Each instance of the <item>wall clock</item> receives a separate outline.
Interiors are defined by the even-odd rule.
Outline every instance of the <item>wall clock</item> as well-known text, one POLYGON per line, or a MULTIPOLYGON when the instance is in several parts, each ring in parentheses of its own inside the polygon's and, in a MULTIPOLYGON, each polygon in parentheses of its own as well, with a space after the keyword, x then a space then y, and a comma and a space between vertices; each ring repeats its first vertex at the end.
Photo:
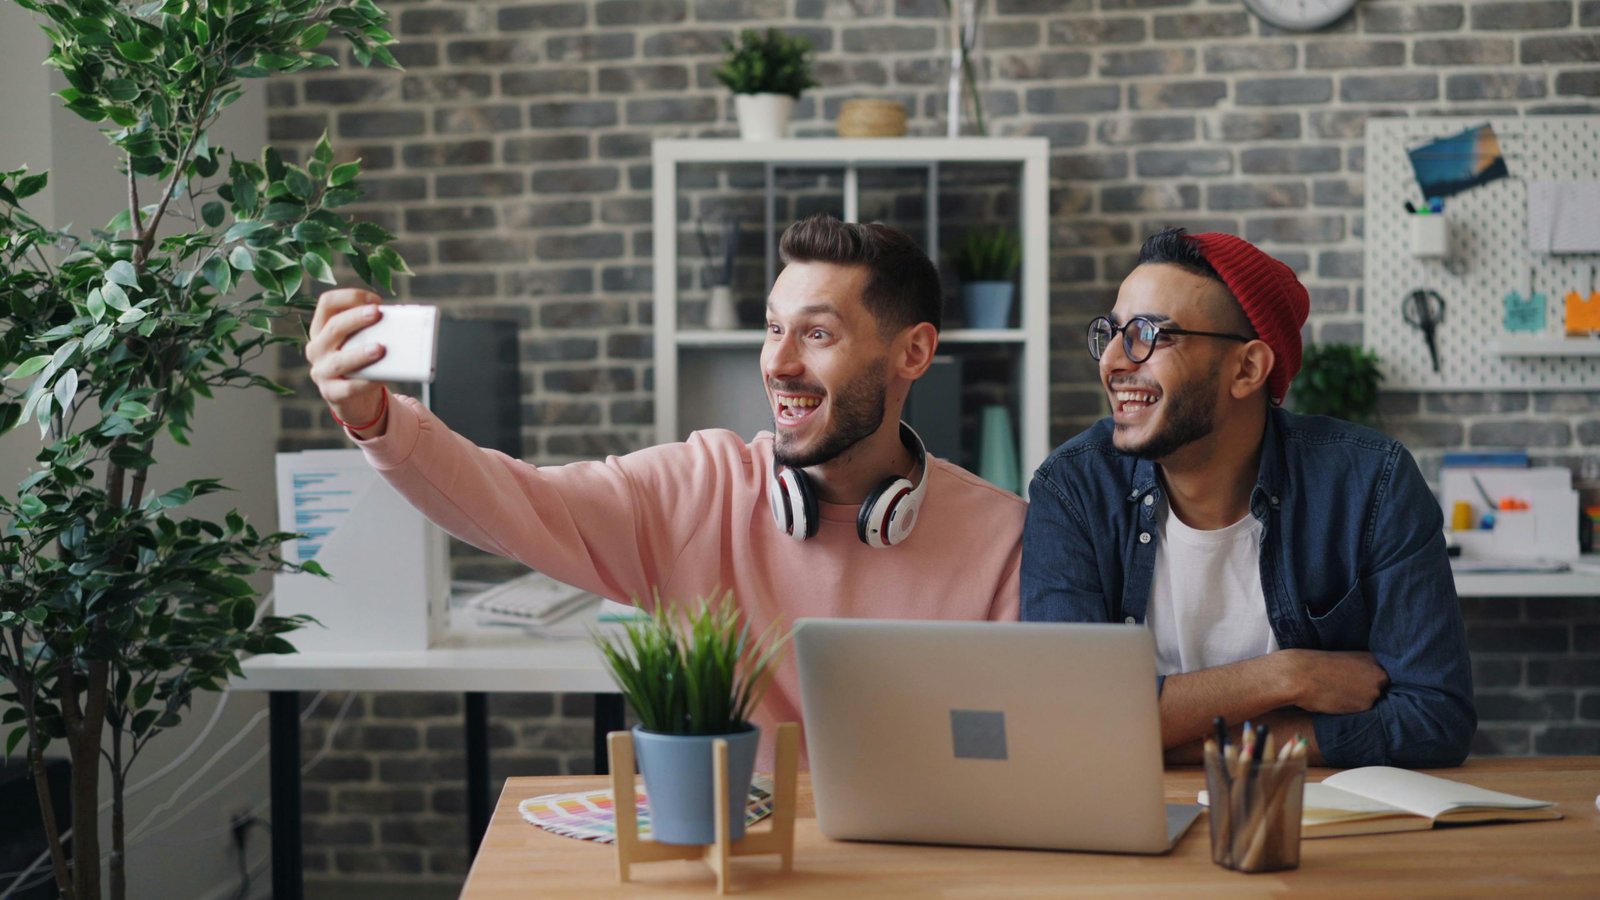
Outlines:
POLYGON ((1297 31, 1309 31, 1319 29, 1335 22, 1354 8, 1359 0, 1244 0, 1245 6, 1263 20, 1282 28, 1297 31))

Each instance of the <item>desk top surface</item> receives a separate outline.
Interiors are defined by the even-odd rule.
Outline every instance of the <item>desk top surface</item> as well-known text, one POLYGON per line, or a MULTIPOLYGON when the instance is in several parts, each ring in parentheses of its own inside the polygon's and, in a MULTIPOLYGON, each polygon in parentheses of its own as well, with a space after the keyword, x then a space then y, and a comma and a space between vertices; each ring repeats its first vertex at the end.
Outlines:
MULTIPOLYGON (((779 874, 775 857, 735 858, 729 892, 836 898, 869 893, 875 896, 1028 896, 1202 894, 1254 895, 1289 892, 1351 896, 1496 895, 1593 896, 1600 891, 1600 756, 1470 760, 1465 767, 1430 774, 1557 803, 1564 820, 1440 828, 1427 831, 1305 840, 1299 870, 1243 876, 1210 863, 1207 820, 1203 814, 1168 856, 1139 856, 839 842, 818 833, 808 775, 802 774, 794 872, 779 874)), ((606 779, 595 777, 525 777, 508 779, 461 896, 467 900, 578 895, 716 895, 710 868, 699 862, 663 862, 635 865, 630 885, 617 883, 613 847, 555 836, 523 821, 516 806, 527 797, 605 787, 606 779)), ((1175 769, 1164 774, 1167 802, 1193 802, 1204 781, 1201 770, 1175 769)), ((1334 770, 1312 769, 1307 780, 1319 781, 1334 770)))

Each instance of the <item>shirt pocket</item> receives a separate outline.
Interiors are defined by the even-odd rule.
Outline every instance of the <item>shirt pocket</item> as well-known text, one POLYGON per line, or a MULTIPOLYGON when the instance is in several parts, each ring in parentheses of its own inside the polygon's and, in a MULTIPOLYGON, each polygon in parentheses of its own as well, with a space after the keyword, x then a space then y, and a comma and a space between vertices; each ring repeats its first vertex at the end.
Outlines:
POLYGON ((1334 651, 1367 650, 1369 625, 1368 605, 1362 582, 1358 580, 1337 602, 1320 614, 1308 611, 1308 617, 1313 630, 1317 636, 1319 649, 1334 651))

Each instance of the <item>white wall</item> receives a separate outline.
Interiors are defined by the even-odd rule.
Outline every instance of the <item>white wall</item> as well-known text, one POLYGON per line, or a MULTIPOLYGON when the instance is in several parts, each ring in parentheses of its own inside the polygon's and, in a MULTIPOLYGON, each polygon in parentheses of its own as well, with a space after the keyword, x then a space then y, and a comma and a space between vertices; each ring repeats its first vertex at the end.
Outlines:
MULTIPOLYGON (((127 820, 130 833, 164 803, 154 822, 165 827, 131 849, 128 869, 131 898, 228 896, 238 883, 227 825, 230 813, 265 804, 267 794, 265 699, 257 693, 232 694, 206 741, 177 770, 130 799, 127 820), (202 774, 200 769, 216 757, 222 744, 244 733, 243 739, 202 774), (215 787, 215 795, 185 812, 184 807, 215 787), (192 786, 175 794, 192 777, 192 786)), ((73 223, 79 234, 110 219, 124 204, 125 185, 114 170, 114 152, 93 125, 62 109, 50 92, 62 86, 59 75, 41 65, 49 45, 27 13, 12 3, 0 3, 0 117, 7 125, 0 143, 0 166, 52 170, 49 191, 28 201, 30 212, 49 225, 73 223)), ((262 391, 224 393, 196 409, 193 446, 184 449, 166 442, 154 454, 161 464, 152 471, 152 488, 159 491, 192 477, 219 477, 236 491, 197 502, 195 513, 212 517, 237 507, 262 531, 276 529, 272 458, 278 433, 275 399, 262 391)), ((265 92, 254 89, 227 111, 211 140, 243 156, 256 156, 265 140, 265 92)), ((182 726, 154 740, 132 773, 136 784, 191 747, 220 699, 208 694, 198 699, 182 726)), ((29 469, 38 446, 36 429, 27 426, 0 439, 0 487, 9 495, 29 469)), ((264 858, 269 844, 266 831, 258 828, 249 835, 254 858, 264 858)), ((270 359, 260 368, 270 374, 270 359)))

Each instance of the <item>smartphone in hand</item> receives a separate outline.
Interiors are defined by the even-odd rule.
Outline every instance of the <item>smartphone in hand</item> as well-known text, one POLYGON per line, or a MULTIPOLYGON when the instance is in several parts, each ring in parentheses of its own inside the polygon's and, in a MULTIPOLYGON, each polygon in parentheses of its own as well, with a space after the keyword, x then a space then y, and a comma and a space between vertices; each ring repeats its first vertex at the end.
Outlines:
POLYGON ((395 382, 433 382, 435 375, 439 321, 438 307, 425 305, 383 305, 381 319, 353 335, 347 343, 353 348, 375 343, 384 345, 386 352, 383 358, 352 374, 356 378, 395 382))

